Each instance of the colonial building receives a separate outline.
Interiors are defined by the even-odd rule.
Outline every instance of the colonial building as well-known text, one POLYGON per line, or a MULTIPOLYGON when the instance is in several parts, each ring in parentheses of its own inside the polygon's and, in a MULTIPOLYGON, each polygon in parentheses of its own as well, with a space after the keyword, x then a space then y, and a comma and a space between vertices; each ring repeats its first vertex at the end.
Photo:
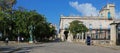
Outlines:
MULTIPOLYGON (((83 17, 79 16, 65 16, 61 15, 60 20, 60 37, 62 40, 63 42, 65 40, 65 36, 66 37, 64 33, 65 33, 65 28, 69 28, 70 23, 75 20, 77 20, 83 22, 83 24, 90 30, 86 33, 81 34, 83 35, 78 35, 78 39, 83 41, 84 43, 85 41, 85 40, 88 35, 91 36, 92 41, 93 40, 104 40, 102 41, 107 40, 106 43, 107 41, 110 42, 109 40, 111 40, 112 36, 111 38, 111 33, 109 32, 111 32, 110 28, 111 30, 111 26, 112 24, 110 23, 115 23, 115 22, 119 23, 120 20, 116 19, 115 16, 115 5, 113 4, 108 4, 102 8, 99 12, 99 15, 97 16, 81 16, 83 17)), ((71 41, 73 40, 72 35, 71 33, 68 33, 68 40, 71 41)))

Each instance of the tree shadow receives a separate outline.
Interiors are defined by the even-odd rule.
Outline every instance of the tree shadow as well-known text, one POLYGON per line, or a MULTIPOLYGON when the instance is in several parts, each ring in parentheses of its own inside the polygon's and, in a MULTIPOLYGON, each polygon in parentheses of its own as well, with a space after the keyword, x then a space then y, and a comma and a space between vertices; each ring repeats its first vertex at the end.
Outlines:
POLYGON ((22 47, 18 48, 12 47, 0 47, 0 53, 2 52, 3 53, 15 53, 13 52, 18 53, 29 53, 31 49, 42 47, 46 47, 44 46, 30 46, 26 47, 22 47))
POLYGON ((32 46, 30 47, 22 47, 17 49, 19 50, 11 51, 10 53, 16 52, 17 53, 27 53, 31 52, 31 49, 33 49, 41 47, 46 47, 44 46, 32 46))

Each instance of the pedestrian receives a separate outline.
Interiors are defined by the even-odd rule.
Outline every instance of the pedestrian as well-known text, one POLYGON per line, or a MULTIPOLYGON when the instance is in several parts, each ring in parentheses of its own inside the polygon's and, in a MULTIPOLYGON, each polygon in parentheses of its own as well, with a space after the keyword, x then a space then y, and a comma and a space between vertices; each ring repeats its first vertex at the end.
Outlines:
POLYGON ((9 42, 8 36, 5 40, 6 45, 8 45, 8 40, 9 42))
POLYGON ((24 42, 24 38, 23 37, 21 38, 22 42, 24 42))
POLYGON ((87 45, 91 45, 91 37, 89 36, 87 36, 87 40, 86 41, 87 45))
POLYGON ((19 35, 17 38, 19 44, 20 39, 19 35))

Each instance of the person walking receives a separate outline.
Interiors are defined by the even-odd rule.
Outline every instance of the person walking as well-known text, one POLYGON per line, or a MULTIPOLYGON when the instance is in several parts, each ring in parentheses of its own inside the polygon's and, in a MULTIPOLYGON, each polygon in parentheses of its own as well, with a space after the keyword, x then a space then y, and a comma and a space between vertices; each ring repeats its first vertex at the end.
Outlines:
POLYGON ((5 40, 6 45, 8 45, 9 42, 7 41, 9 41, 8 36, 5 40))
POLYGON ((89 36, 88 35, 86 41, 87 45, 91 45, 91 37, 89 36))

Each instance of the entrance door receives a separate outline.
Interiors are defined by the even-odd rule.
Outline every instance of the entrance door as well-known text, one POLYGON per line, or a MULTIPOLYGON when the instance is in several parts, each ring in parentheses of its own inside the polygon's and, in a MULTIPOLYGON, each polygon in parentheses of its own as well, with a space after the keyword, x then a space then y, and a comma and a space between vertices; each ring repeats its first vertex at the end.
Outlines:
POLYGON ((65 30, 67 31, 64 31, 64 34, 67 41, 67 39, 69 31, 65 30))
POLYGON ((118 33, 118 34, 117 38, 118 36, 117 41, 117 45, 120 45, 120 33, 118 33))
POLYGON ((117 43, 116 41, 117 45, 120 45, 120 24, 118 24, 117 29, 117 34, 116 38, 118 39, 116 39, 117 43))

